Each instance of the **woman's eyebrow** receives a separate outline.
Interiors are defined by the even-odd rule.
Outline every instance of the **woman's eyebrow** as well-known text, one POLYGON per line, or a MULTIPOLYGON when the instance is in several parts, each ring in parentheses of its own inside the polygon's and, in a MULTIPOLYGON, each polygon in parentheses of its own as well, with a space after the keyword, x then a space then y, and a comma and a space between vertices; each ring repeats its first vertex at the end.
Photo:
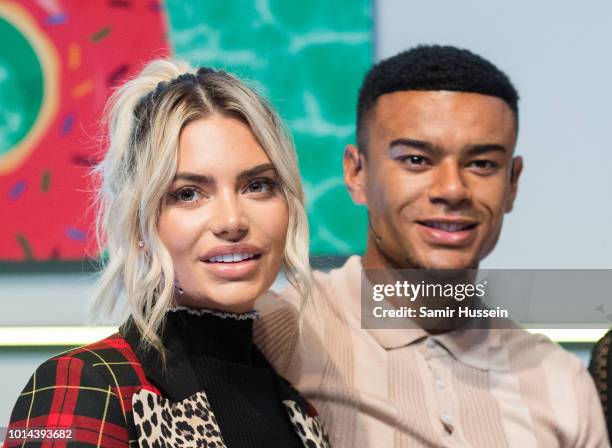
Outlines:
POLYGON ((208 176, 199 174, 187 172, 182 172, 176 174, 173 179, 173 182, 180 180, 183 180, 196 183, 203 184, 209 184, 213 182, 212 178, 208 176))
POLYGON ((237 179, 240 181, 256 176, 268 171, 274 171, 274 174, 276 174, 276 169, 273 164, 269 163, 261 164, 249 169, 243 171, 238 174, 237 179))
MULTIPOLYGON (((211 184, 215 182, 211 176, 187 172, 176 173, 173 179, 173 182, 181 180, 201 184, 211 184)), ((237 177, 238 180, 244 180, 258 175, 268 171, 273 171, 276 175, 276 170, 273 164, 269 163, 265 163, 240 172, 237 177)))

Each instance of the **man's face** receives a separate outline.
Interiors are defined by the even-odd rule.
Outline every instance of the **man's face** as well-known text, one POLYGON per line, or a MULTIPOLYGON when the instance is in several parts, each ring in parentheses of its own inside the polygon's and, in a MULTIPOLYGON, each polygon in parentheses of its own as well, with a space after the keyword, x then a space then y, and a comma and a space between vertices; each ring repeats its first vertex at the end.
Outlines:
POLYGON ((456 268, 475 267, 494 247, 499 236, 504 214, 511 210, 522 165, 520 157, 513 160, 513 151, 516 141, 515 118, 510 108, 499 98, 478 94, 442 91, 402 91, 380 96, 367 121, 368 137, 367 155, 357 155, 354 148, 348 148, 345 160, 345 178, 354 200, 367 205, 370 218, 367 258, 373 256, 385 265, 401 268, 456 268), (361 160, 361 166, 351 162, 350 151, 361 160))

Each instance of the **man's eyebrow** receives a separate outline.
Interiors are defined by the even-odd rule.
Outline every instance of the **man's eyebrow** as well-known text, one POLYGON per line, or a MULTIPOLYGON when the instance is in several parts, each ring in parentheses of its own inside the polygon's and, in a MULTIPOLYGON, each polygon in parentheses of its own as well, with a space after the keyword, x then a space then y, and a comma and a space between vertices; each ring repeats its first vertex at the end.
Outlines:
POLYGON ((269 163, 258 165, 252 168, 240 172, 237 178, 240 181, 254 177, 268 171, 274 171, 274 174, 276 174, 276 169, 273 164, 269 163))
POLYGON ((468 147, 467 154, 471 156, 476 156, 492 152, 496 152, 507 153, 508 151, 506 147, 500 144, 480 144, 476 145, 472 145, 468 147))
POLYGON ((439 152, 439 148, 429 142, 415 139, 407 138, 401 138, 394 140, 389 144, 389 148, 392 148, 396 146, 404 146, 409 147, 431 153, 439 152))
MULTIPOLYGON (((429 142, 410 138, 401 138, 392 141, 389 146, 389 148, 396 146, 405 146, 431 153, 436 153, 441 151, 441 148, 429 142)), ((482 144, 471 145, 467 147, 467 154, 471 156, 476 156, 492 152, 508 153, 508 149, 504 146, 500 144, 490 143, 482 144)))

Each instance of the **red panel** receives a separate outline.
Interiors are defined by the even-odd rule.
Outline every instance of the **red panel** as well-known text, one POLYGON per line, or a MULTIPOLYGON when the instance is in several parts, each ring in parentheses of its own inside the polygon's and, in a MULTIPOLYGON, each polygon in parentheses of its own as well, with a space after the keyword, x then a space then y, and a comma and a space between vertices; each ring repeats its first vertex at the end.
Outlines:
POLYGON ((49 0, 27 0, 17 2, 31 17, 41 33, 56 50, 59 71, 58 84, 58 106, 43 137, 24 161, 11 171, 0 176, 0 261, 37 260, 75 260, 97 256, 93 235, 93 212, 88 172, 99 155, 100 118, 106 101, 113 87, 139 69, 150 59, 167 56, 170 50, 166 37, 166 22, 163 8, 158 1, 138 0, 115 0, 88 2, 49 0))

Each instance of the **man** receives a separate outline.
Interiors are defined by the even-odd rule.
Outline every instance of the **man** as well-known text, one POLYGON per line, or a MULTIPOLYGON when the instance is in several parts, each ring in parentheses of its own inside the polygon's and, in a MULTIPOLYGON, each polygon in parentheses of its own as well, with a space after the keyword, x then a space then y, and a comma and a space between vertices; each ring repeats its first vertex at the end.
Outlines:
POLYGON ((589 367, 589 371, 592 376, 603 407, 609 434, 612 440, 612 345, 612 330, 610 330, 597 342, 593 348, 589 367))
POLYGON ((352 200, 367 207, 369 219, 365 257, 351 257, 342 268, 319 274, 312 303, 303 308, 300 321, 297 293, 289 288, 278 297, 266 297, 261 303, 264 319, 256 329, 256 340, 274 365, 319 409, 335 447, 597 447, 608 446, 604 422, 593 384, 579 360, 541 336, 534 336, 523 330, 465 329, 430 333, 421 329, 362 329, 360 322, 360 286, 362 269, 473 268, 496 246, 504 215, 512 210, 524 161, 514 153, 518 129, 518 94, 506 75, 488 61, 468 51, 444 46, 421 46, 380 62, 369 71, 359 93, 357 125, 358 146, 348 145, 344 155, 344 178, 352 200))

